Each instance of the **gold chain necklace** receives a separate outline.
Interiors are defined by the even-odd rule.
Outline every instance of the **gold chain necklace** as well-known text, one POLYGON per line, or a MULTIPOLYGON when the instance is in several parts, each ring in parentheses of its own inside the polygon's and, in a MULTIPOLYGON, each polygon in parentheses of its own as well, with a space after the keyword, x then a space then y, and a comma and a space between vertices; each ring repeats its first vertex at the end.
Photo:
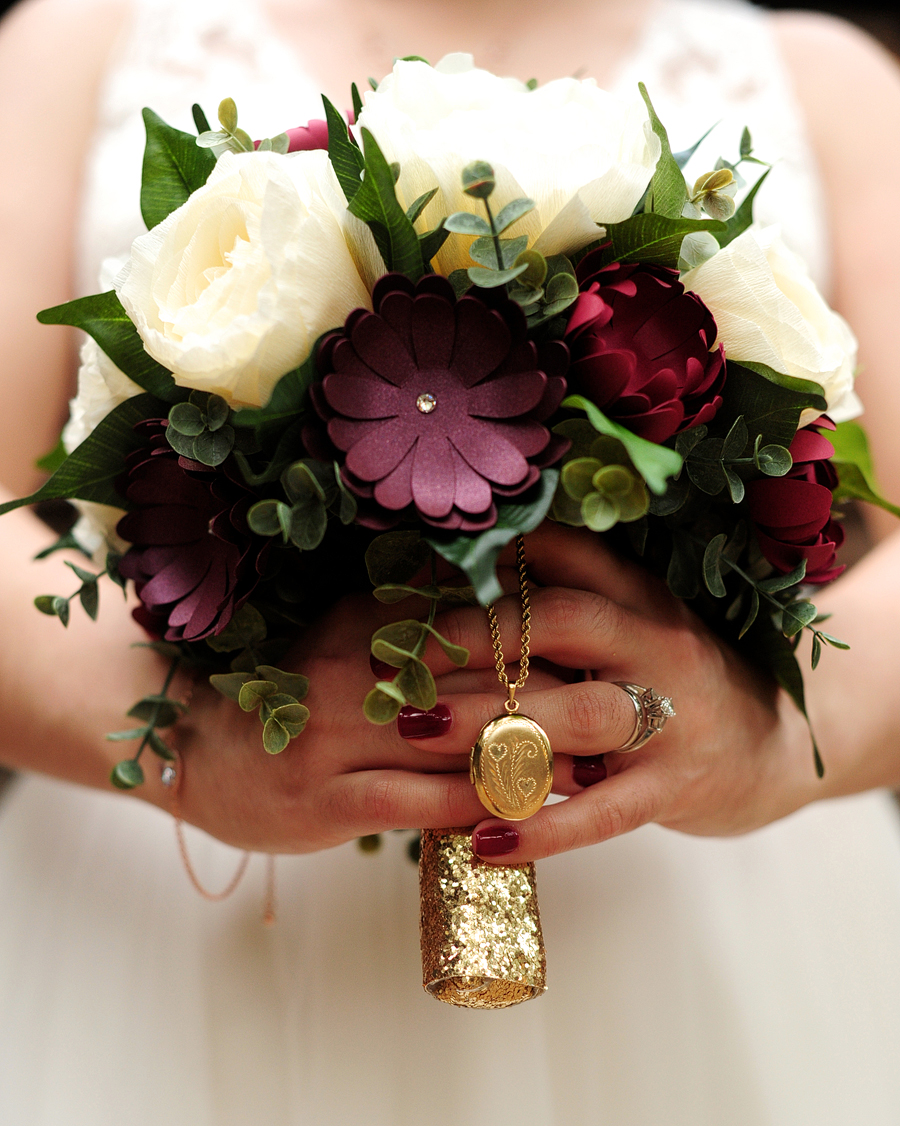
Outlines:
POLYGON ((518 677, 511 683, 506 670, 495 607, 492 603, 487 609, 498 677, 508 694, 505 705, 506 714, 489 721, 482 729, 471 753, 470 777, 485 808, 495 816, 508 820, 524 820, 539 811, 550 791, 553 774, 552 750, 547 735, 535 721, 518 713, 519 702, 515 695, 524 685, 528 676, 531 614, 523 536, 517 536, 517 557, 522 615, 521 652, 518 677))

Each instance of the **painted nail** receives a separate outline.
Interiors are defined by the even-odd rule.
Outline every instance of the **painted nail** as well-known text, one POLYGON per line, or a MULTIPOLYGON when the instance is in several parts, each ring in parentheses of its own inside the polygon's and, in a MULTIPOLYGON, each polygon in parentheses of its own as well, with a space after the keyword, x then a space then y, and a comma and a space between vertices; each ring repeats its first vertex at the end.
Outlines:
POLYGON ((606 779, 607 771, 603 754, 592 756, 578 757, 574 759, 573 774, 573 779, 576 784, 584 788, 591 786, 606 779))
POLYGON ((382 680, 392 680, 400 670, 376 658, 370 652, 369 659, 370 667, 374 675, 382 680))
POLYGON ((477 830, 473 837, 473 850, 477 856, 492 857, 506 855, 516 850, 519 844, 519 834, 517 830, 511 827, 497 826, 477 830))
POLYGON ((427 711, 408 705, 401 708, 397 720, 398 733, 405 739, 426 739, 446 735, 452 726, 452 715, 448 706, 438 703, 433 709, 427 711))

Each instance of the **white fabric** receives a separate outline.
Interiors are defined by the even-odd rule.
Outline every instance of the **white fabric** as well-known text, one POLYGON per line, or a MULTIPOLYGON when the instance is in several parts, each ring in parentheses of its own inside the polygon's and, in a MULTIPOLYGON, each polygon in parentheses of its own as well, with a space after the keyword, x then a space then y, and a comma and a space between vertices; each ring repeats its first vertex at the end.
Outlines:
MULTIPOLYGON (((237 895, 222 905, 199 900, 180 868, 169 818, 137 802, 34 777, 17 780, 0 809, 0 1123, 18 1126, 470 1126, 778 1126, 897 1126, 900 1110, 900 836, 894 802, 880 793, 818 805, 748 837, 723 841, 688 837, 650 826, 615 841, 538 865, 551 988, 541 1000, 498 1013, 457 1011, 426 998, 419 983, 416 874, 396 833, 374 857, 350 845, 319 855, 278 860, 279 920, 273 931, 260 925, 265 869, 257 857, 237 895)), ((213 112, 221 96, 235 95, 247 126, 263 135, 319 114, 314 90, 253 5, 225 0, 142 2, 105 91, 102 123, 90 169, 83 232, 83 286, 91 290, 100 260, 123 252, 141 228, 137 207, 142 103, 188 128, 192 100, 213 112)), ((797 116, 760 14, 720 0, 668 0, 618 82, 646 81, 677 147, 685 147, 720 115, 734 140, 751 120, 761 156, 786 153, 764 219, 780 219, 823 279, 827 256, 816 184, 797 116)), ((233 851, 192 831, 196 865, 209 885, 225 884, 237 858, 233 851)))

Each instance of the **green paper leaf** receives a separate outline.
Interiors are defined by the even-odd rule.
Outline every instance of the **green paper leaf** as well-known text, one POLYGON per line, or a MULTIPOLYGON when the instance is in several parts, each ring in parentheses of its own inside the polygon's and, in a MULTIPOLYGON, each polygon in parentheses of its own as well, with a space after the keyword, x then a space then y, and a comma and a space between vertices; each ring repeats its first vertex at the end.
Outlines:
POLYGON ((329 158, 349 205, 361 187, 361 174, 365 165, 363 157, 358 147, 350 137, 346 120, 328 99, 322 96, 328 127, 328 150, 329 158))
POLYGON ((132 760, 125 760, 115 766, 110 776, 111 783, 117 788, 123 790, 133 789, 144 782, 144 773, 139 763, 132 760))
POLYGON ((199 147, 194 136, 171 127, 149 108, 144 108, 143 116, 146 132, 140 203, 143 219, 149 229, 154 227, 187 201, 191 193, 204 185, 216 163, 215 157, 209 150, 199 147))
POLYGON ((795 435, 802 410, 809 408, 825 411, 826 405, 820 386, 811 382, 780 374, 761 364, 728 361, 728 372, 723 391, 723 404, 716 418, 716 428, 728 427, 735 418, 742 415, 748 428, 748 440, 754 444, 759 436, 764 445, 773 444, 788 448, 795 435))
POLYGON ((188 397, 188 390, 177 387, 170 372, 157 362, 145 351, 141 337, 125 311, 114 290, 87 296, 41 311, 36 317, 43 325, 68 325, 81 329, 93 338, 108 357, 131 379, 145 390, 167 403, 178 402, 188 397))
POLYGON ((530 533, 541 523, 550 508, 559 478, 558 469, 544 469, 538 484, 525 495, 529 498, 520 502, 498 505, 498 522, 491 528, 478 534, 450 536, 433 533, 423 538, 444 558, 464 571, 473 587, 477 598, 482 605, 487 605, 497 600, 503 593, 496 575, 496 563, 502 549, 517 535, 530 533))
POLYGON ((647 108, 653 131, 661 141, 662 150, 650 186, 648 201, 648 211, 671 218, 679 218, 688 196, 687 187, 684 177, 672 152, 666 131, 656 113, 644 84, 639 82, 639 90, 647 108))
POLYGON ((439 188, 434 188, 419 196, 407 210, 406 215, 412 225, 417 221, 426 207, 438 192, 439 188))
POLYGON ((900 507, 885 499, 881 494, 876 481, 872 459, 865 430, 857 421, 840 422, 835 432, 825 434, 836 448, 832 463, 838 471, 839 483, 834 495, 836 499, 851 497, 880 507, 900 518, 900 507))
POLYGON ((62 498, 87 500, 118 507, 126 507, 126 503, 115 490, 114 483, 121 477, 127 455, 143 445, 143 441, 133 430, 135 424, 158 411, 160 405, 151 395, 141 394, 123 402, 101 421, 90 435, 73 451, 60 468, 38 491, 28 496, 0 505, 0 516, 17 508, 44 500, 62 498))
POLYGON ((423 275, 422 256, 416 231, 397 200, 392 171, 374 137, 367 129, 362 128, 365 174, 357 192, 348 202, 348 209, 357 217, 369 225, 388 270, 403 273, 414 282, 423 275))
POLYGON ((358 120, 359 116, 363 109, 363 102, 356 83, 351 83, 351 102, 354 120, 358 120))
POLYGON ((667 216, 657 213, 643 213, 631 217, 623 222, 609 225, 606 232, 611 244, 606 262, 626 261, 649 263, 676 269, 684 236, 695 232, 707 231, 717 236, 725 231, 725 224, 713 219, 703 220, 667 216))
POLYGON ((631 431, 608 418, 590 401, 578 394, 566 398, 561 405, 566 408, 584 410, 590 422, 598 432, 617 439, 622 442, 635 468, 641 475, 652 492, 661 495, 666 491, 668 478, 675 476, 682 467, 683 459, 676 451, 641 438, 631 431))
POLYGON ((60 467, 67 457, 67 453, 61 437, 53 448, 35 461, 35 467, 49 474, 53 473, 60 467))

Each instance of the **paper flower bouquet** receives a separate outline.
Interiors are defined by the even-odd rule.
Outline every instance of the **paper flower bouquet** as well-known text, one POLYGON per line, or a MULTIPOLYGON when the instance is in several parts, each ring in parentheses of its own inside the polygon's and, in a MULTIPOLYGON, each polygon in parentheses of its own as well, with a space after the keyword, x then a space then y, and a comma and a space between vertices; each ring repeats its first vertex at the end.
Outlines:
MULTIPOLYGON (((360 704, 375 723, 391 722, 403 705, 433 706, 435 683, 421 657, 439 604, 463 599, 489 605, 500 593, 494 565, 505 544, 547 520, 586 528, 660 574, 712 627, 769 670, 803 708, 803 690, 793 648, 801 629, 814 631, 813 660, 831 637, 821 629, 807 589, 839 574, 834 498, 856 495, 877 502, 853 394, 855 340, 774 230, 753 226, 752 205, 768 174, 745 131, 739 152, 688 184, 682 170, 694 150, 676 154, 644 88, 624 101, 585 81, 563 79, 539 88, 477 70, 468 56, 450 56, 437 66, 404 59, 345 116, 325 101, 326 119, 256 143, 239 126, 233 101, 222 102, 216 131, 196 106, 197 137, 170 127, 148 109, 141 203, 146 226, 109 290, 41 313, 43 323, 75 325, 86 332, 77 398, 45 486, 14 504, 69 497, 83 518, 58 544, 102 555, 103 574, 137 594, 136 618, 172 660, 206 669, 216 687, 262 718, 265 750, 282 752, 308 721, 303 673, 277 667, 292 637, 348 591, 369 588, 385 602, 422 598, 431 611, 378 631, 371 650, 387 673, 360 704), (457 579, 438 579, 437 559, 453 565, 457 579), (748 187, 739 170, 762 172, 748 187)), ((141 783, 143 751, 170 756, 163 732, 179 715, 164 689, 135 704, 136 727, 111 737, 135 740, 136 751, 112 775, 121 788, 141 783)), ((99 573, 73 564, 80 585, 74 594, 42 596, 37 608, 67 623, 72 599, 96 616, 99 573)), ((439 639, 460 664, 467 654, 439 639)))

